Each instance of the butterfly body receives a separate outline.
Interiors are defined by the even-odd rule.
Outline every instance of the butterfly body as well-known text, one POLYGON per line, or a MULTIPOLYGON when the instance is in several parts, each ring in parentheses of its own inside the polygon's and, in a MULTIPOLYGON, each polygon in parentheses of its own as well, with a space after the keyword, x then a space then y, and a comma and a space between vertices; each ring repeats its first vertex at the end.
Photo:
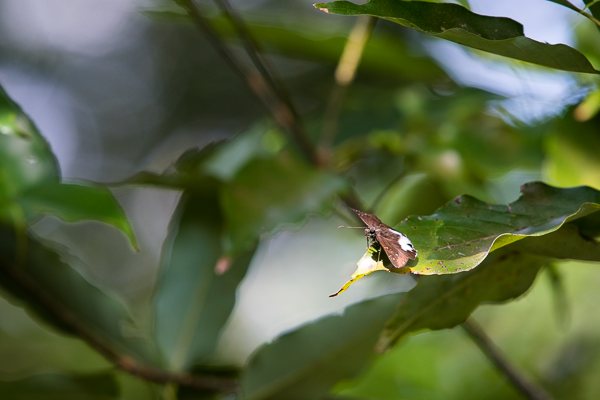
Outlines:
POLYGON ((412 243, 408 237, 402 233, 395 230, 382 222, 379 218, 374 215, 353 209, 356 214, 366 225, 365 232, 369 247, 381 247, 395 268, 403 268, 411 260, 415 260, 418 254, 412 243))

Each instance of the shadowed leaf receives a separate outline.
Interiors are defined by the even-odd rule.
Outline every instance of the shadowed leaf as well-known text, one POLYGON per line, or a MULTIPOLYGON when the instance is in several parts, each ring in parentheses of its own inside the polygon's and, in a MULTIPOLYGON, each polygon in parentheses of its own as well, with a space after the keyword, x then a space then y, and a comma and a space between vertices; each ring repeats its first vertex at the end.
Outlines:
POLYGON ((230 184, 223 189, 222 202, 228 228, 231 233, 234 249, 244 248, 253 242, 260 233, 269 232, 286 223, 297 223, 303 221, 309 213, 315 213, 331 208, 332 198, 345 187, 342 180, 334 176, 318 170, 310 168, 286 156, 275 158, 251 160, 236 176, 230 184))
POLYGON ((116 398, 119 393, 118 387, 113 375, 106 373, 102 373, 91 375, 73 375, 52 373, 32 376, 18 380, 4 381, 0 381, 0 397, 5 399, 18 400, 58 400, 69 399, 92 400, 108 400, 116 398))
POLYGON ((464 273, 439 276, 425 276, 420 278, 416 287, 404 295, 398 303, 397 311, 388 324, 377 345, 378 350, 382 351, 388 348, 408 333, 424 329, 441 329, 454 327, 465 320, 481 303, 500 302, 520 296, 531 286, 539 269, 546 263, 546 258, 518 253, 505 253, 490 257, 478 269, 464 273))
POLYGON ((65 262, 62 255, 46 246, 34 238, 14 233, 12 228, 0 227, 0 284, 39 316, 68 333, 75 334, 93 344, 99 344, 124 357, 132 357, 137 360, 153 362, 155 358, 154 348, 135 324, 126 308, 119 302, 88 282, 65 262))
POLYGON ((111 225, 125 234, 133 247, 138 248, 134 232, 123 210, 113 195, 107 188, 99 186, 89 186, 69 184, 43 184, 34 187, 22 193, 18 200, 20 204, 31 218, 38 218, 41 214, 54 216, 68 222, 76 222, 93 220, 111 225))
POLYGON ((155 299, 156 337, 170 370, 182 370, 206 360, 214 351, 220 333, 234 305, 237 286, 244 276, 252 257, 253 249, 244 253, 226 256, 222 244, 222 227, 223 221, 217 199, 216 186, 199 193, 185 193, 171 223, 170 233, 163 247, 161 272, 155 299))
POLYGON ((398 295, 389 295, 348 307, 343 315, 326 317, 298 328, 278 338, 273 342, 258 349, 251 359, 242 378, 242 391, 246 400, 273 399, 303 400, 320 398, 337 381, 357 374, 373 355, 373 347, 384 324, 394 310, 398 295))
POLYGON ((346 15, 370 15, 382 18, 419 31, 473 48, 511 58, 561 70, 596 74, 600 74, 580 52, 564 44, 551 44, 539 42, 524 36, 522 24, 505 17, 493 17, 476 14, 457 4, 416 1, 382 0, 371 0, 367 3, 360 5, 345 1, 338 1, 327 3, 316 3, 315 7, 327 13, 346 15))

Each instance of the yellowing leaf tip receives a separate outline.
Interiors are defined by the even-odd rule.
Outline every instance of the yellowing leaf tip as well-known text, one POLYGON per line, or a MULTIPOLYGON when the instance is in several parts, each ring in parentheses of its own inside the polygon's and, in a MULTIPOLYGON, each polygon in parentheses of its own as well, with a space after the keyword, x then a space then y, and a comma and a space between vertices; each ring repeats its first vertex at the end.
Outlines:
POLYGON ((327 7, 323 7, 324 4, 322 3, 315 3, 312 5, 320 11, 321 11, 325 13, 329 13, 329 9, 327 7))

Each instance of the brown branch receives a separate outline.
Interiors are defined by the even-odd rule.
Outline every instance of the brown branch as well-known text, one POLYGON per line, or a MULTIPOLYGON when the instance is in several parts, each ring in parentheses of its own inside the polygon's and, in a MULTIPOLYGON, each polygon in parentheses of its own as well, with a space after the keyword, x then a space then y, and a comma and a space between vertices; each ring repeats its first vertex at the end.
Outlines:
POLYGON ((230 21, 242 39, 247 53, 256 67, 257 71, 250 70, 230 51, 202 13, 193 0, 173 0, 183 8, 184 8, 198 29, 203 32, 211 44, 219 54, 242 79, 246 84, 250 91, 256 95, 279 126, 289 134, 305 158, 314 165, 320 164, 316 151, 301 123, 285 92, 275 79, 258 53, 256 43, 239 17, 236 16, 225 1, 220 1, 226 11, 225 15, 230 21))
MULTIPOLYGON (((239 60, 234 55, 227 47, 198 8, 194 0, 173 0, 183 8, 184 8, 198 29, 203 32, 213 47, 232 69, 246 84, 252 93, 259 98, 272 117, 281 128, 288 132, 308 162, 315 166, 320 166, 324 163, 309 139, 286 92, 271 72, 269 67, 260 55, 259 47, 240 17, 236 14, 225 0, 215 0, 220 5, 222 10, 244 43, 246 51, 256 67, 257 71, 250 70, 239 60)), ((347 207, 362 209, 361 205, 357 195, 351 190, 340 197, 347 207)))
POLYGON ((213 0, 217 5, 227 20, 229 20, 232 26, 241 40, 245 51, 256 68, 269 85, 275 95, 289 110, 295 119, 294 125, 302 126, 295 108, 286 89, 277 76, 274 69, 269 65, 267 61, 262 55, 262 50, 259 44, 254 37, 243 20, 231 6, 227 0, 213 0))
POLYGON ((484 354, 492 363, 508 380, 514 387, 528 399, 535 400, 548 400, 552 398, 546 391, 529 380, 508 361, 501 351, 491 340, 485 333, 481 327, 472 319, 468 319, 461 326, 484 354))
POLYGON ((1 268, 18 287, 32 297, 39 303, 43 305, 43 310, 47 312, 61 324, 60 326, 75 334, 86 342, 96 351, 118 368, 124 371, 148 381, 164 384, 171 383, 196 389, 216 391, 228 393, 236 391, 238 387, 237 380, 218 376, 177 373, 160 369, 140 362, 133 356, 121 353, 117 350, 106 340, 97 334, 95 330, 81 323, 78 317, 66 307, 42 286, 22 272, 22 266, 18 265, 6 265, 1 268))
MULTIPOLYGON (((567 0, 563 0, 565 1, 554 2, 561 5, 574 11, 587 18, 600 28, 600 21, 596 18, 595 18, 593 14, 587 12, 583 9, 580 9, 576 6, 571 3, 567 0)), ((584 8, 588 8, 589 9, 593 3, 591 4, 586 4, 584 8)))

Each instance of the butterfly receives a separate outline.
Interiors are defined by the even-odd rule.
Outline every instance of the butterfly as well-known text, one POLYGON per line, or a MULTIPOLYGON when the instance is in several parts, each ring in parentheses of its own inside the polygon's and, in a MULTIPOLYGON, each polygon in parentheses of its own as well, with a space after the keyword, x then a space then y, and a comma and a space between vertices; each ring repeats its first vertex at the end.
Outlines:
POLYGON ((365 232, 369 246, 379 244, 383 249, 385 253, 395 268, 403 268, 411 260, 415 260, 418 254, 417 251, 408 237, 402 233, 395 230, 382 222, 379 218, 374 215, 354 209, 352 209, 356 214, 366 225, 365 232))

